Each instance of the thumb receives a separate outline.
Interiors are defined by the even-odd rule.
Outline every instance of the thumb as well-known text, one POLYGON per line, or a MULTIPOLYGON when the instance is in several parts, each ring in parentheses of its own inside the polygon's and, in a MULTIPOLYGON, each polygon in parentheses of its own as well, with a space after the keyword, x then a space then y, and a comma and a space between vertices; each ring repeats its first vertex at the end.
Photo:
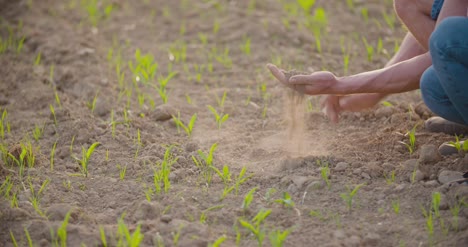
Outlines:
POLYGON ((340 113, 339 97, 337 96, 329 96, 328 99, 325 100, 322 105, 322 110, 327 117, 334 123, 338 123, 339 121, 339 111, 340 113))

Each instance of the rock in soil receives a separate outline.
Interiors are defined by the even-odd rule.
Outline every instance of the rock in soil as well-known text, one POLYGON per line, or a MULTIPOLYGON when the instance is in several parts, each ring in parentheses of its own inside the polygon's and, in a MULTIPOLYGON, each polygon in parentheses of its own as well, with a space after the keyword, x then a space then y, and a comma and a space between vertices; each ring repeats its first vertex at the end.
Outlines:
POLYGON ((439 161, 440 160, 440 156, 438 152, 438 150, 436 146, 432 144, 426 144, 422 146, 421 147, 420 151, 419 160, 420 164, 433 164, 439 161))
POLYGON ((378 246, 378 244, 381 238, 379 234, 373 233, 369 233, 364 237, 363 241, 363 245, 366 246, 378 246))
POLYGON ((463 179, 463 174, 459 172, 446 170, 442 170, 444 171, 441 171, 438 177, 438 180, 441 184, 445 184, 456 180, 463 179))
POLYGON ((161 105, 155 108, 154 112, 151 113, 151 119, 153 119, 156 121, 166 121, 172 119, 172 116, 177 114, 176 109, 170 105, 166 104, 162 105, 161 105))
POLYGON ((158 217, 161 211, 160 205, 155 202, 149 202, 145 200, 142 200, 137 206, 137 208, 134 213, 133 217, 136 221, 143 220, 149 220, 154 219, 158 217))
POLYGON ((345 162, 341 162, 337 163, 334 170, 338 172, 345 171, 349 166, 349 164, 345 162))
POLYGON ((49 207, 46 212, 48 216, 48 219, 52 221, 63 221, 67 213, 71 211, 75 210, 75 208, 69 204, 65 204, 62 203, 58 204, 54 204, 49 207))

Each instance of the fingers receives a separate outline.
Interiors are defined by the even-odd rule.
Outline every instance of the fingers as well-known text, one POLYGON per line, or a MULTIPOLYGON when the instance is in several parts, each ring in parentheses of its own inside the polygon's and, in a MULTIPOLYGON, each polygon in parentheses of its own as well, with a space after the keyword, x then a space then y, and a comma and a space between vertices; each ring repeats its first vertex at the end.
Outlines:
POLYGON ((283 83, 283 84, 287 84, 287 80, 283 71, 279 69, 279 68, 272 64, 267 64, 267 67, 276 79, 283 83))
POLYGON ((339 114, 341 110, 340 105, 340 97, 338 96, 331 95, 324 97, 321 102, 321 105, 323 113, 334 123, 338 123, 339 121, 339 114))
POLYGON ((318 71, 320 72, 315 72, 309 75, 297 75, 293 76, 289 79, 289 83, 294 84, 312 84, 317 82, 326 81, 332 81, 336 80, 336 78, 333 74, 333 73, 326 71, 318 71))

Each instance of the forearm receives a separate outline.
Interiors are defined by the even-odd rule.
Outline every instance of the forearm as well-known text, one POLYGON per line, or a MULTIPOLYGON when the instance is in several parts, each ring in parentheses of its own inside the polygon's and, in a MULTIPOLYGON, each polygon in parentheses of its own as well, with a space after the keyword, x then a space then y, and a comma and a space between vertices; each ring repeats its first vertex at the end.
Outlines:
POLYGON ((350 94, 373 93, 388 94, 399 93, 414 90, 419 88, 419 82, 423 73, 432 63, 429 53, 426 53, 382 69, 362 73, 355 75, 337 78, 337 82, 330 90, 332 94, 350 94))

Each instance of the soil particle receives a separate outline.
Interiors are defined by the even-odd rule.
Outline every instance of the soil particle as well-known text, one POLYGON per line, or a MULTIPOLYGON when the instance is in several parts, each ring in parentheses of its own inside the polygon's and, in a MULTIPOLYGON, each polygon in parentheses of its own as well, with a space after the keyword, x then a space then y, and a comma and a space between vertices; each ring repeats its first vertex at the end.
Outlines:
POLYGON ((454 171, 446 170, 444 170, 439 173, 438 180, 441 184, 445 184, 451 182, 455 180, 463 179, 463 177, 462 173, 454 171))
POLYGON ((136 221, 143 220, 148 220, 155 219, 160 216, 159 215, 161 211, 160 205, 158 203, 154 202, 149 202, 145 200, 143 200, 137 205, 137 209, 135 211, 133 215, 133 219, 136 221))
POLYGON ((334 170, 338 172, 345 171, 349 166, 349 164, 345 162, 340 162, 338 163, 337 163, 334 169, 334 170))
POLYGON ((314 181, 312 181, 306 188, 306 190, 307 192, 312 194, 313 193, 317 190, 323 189, 326 185, 324 181, 318 180, 314 181))
POLYGON ((395 112, 395 108, 391 106, 387 107, 382 107, 376 110, 375 113, 375 117, 379 118, 390 117, 395 112))
POLYGON ((304 185, 306 185, 311 179, 309 177, 301 176, 295 176, 291 178, 293 179, 292 180, 295 185, 300 189, 304 187, 304 185))
POLYGON ((54 204, 49 207, 46 211, 48 216, 48 219, 52 221, 63 221, 63 220, 68 212, 73 211, 71 210, 76 211, 76 208, 69 204, 65 204, 62 203, 58 204, 54 204))
POLYGON ((346 243, 345 241, 345 245, 348 247, 359 247, 361 242, 361 240, 358 236, 354 235, 350 237, 346 243))
POLYGON ((369 233, 364 237, 363 241, 363 245, 366 246, 378 246, 378 244, 381 238, 379 234, 375 233, 369 233))
POLYGON ((424 144, 426 145, 422 145, 420 149, 419 159, 419 163, 422 164, 433 164, 439 161, 440 159, 438 149, 435 145, 431 144, 424 144))
POLYGON ((166 104, 164 104, 155 108, 155 109, 150 115, 151 119, 155 120, 156 121, 166 121, 172 119, 172 116, 177 114, 176 109, 170 105, 166 104))
POLYGON ((194 141, 190 142, 189 141, 186 145, 185 143, 185 151, 189 152, 189 153, 197 151, 199 148, 199 144, 197 142, 193 142, 194 141))
POLYGON ((449 208, 449 204, 448 197, 444 194, 440 194, 440 200, 439 209, 442 210, 448 210, 449 208))
POLYGON ((368 173, 364 172, 361 173, 361 177, 362 177, 369 180, 371 179, 371 177, 368 173))
POLYGON ((440 185, 438 181, 436 180, 431 180, 429 181, 428 181, 424 184, 426 188, 427 187, 436 187, 440 185))
POLYGON ((33 220, 29 226, 28 225, 27 229, 31 235, 32 238, 37 239, 44 239, 42 238, 49 239, 50 237, 50 223, 49 225, 46 221, 38 220, 33 220))
POLYGON ((346 238, 346 235, 344 231, 340 229, 333 232, 333 237, 338 240, 342 240, 346 238))
POLYGON ((419 170, 416 170, 415 174, 411 173, 409 175, 409 182, 415 182, 423 181, 426 177, 426 176, 422 171, 418 169, 419 170), (414 178, 414 181, 413 180, 414 178))
POLYGON ((417 159, 409 159, 411 160, 406 160, 402 165, 405 171, 407 171, 411 172, 415 170, 416 169, 417 169, 419 163, 417 159))
POLYGON ((281 161, 280 169, 281 171, 292 170, 299 168, 307 163, 305 161, 303 158, 288 158, 281 161))
POLYGON ((98 116, 100 117, 104 117, 108 114, 110 113, 110 108, 109 104, 105 100, 100 97, 98 98, 97 98, 94 111, 93 113, 98 116))
POLYGON ((170 223, 172 220, 172 215, 168 214, 164 215, 162 215, 160 219, 160 221, 166 223, 170 223))

